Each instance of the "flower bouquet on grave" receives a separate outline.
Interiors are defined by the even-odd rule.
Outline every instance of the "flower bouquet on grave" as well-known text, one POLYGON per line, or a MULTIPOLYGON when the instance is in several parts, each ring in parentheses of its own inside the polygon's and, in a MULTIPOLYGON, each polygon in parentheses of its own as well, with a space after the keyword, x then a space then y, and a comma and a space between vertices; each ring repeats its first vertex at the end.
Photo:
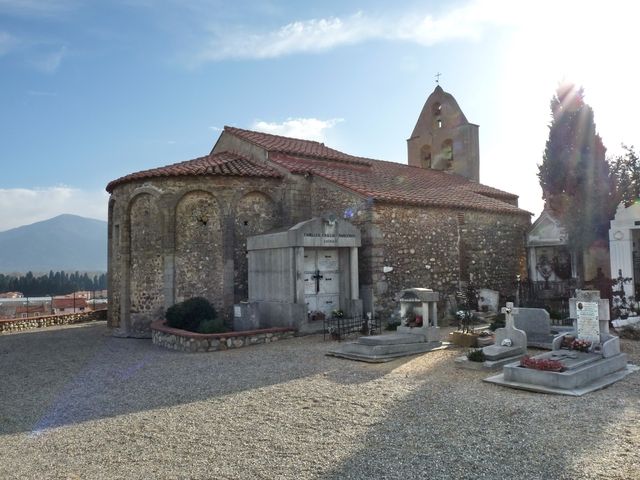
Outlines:
POLYGON ((560 372, 564 371, 565 367, 559 360, 547 359, 538 359, 530 357, 527 355, 525 355, 520 362, 521 367, 539 370, 555 372, 560 372))
POLYGON ((591 347, 592 343, 591 341, 579 339, 576 339, 571 342, 570 348, 571 350, 575 350, 583 352, 588 352, 591 347))
POLYGON ((562 337, 562 341, 561 348, 567 349, 571 349, 571 346, 574 340, 575 340, 575 336, 573 335, 565 335, 562 337))

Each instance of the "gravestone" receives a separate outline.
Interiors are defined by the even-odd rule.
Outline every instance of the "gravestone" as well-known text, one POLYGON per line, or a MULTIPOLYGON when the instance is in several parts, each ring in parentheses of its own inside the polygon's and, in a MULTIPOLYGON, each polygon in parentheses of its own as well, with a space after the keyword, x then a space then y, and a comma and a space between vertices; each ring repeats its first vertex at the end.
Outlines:
POLYGON ((527 345, 530 347, 546 349, 550 350, 552 347, 552 342, 556 335, 551 330, 551 322, 549 314, 545 309, 533 308, 519 308, 519 314, 515 320, 515 327, 525 331, 527 335, 527 345))
POLYGON ((472 362, 468 360, 466 356, 458 357, 455 361, 457 366, 464 368, 489 370, 501 367, 506 364, 516 361, 526 354, 527 344, 527 335, 523 330, 516 328, 514 320, 514 315, 518 315, 520 309, 514 307, 512 302, 508 302, 500 311, 505 314, 505 327, 495 330, 495 344, 481 348, 486 358, 484 362, 472 362))
POLYGON ((558 336, 552 341, 552 351, 534 356, 532 360, 552 360, 560 362, 562 369, 558 371, 553 371, 522 367, 518 362, 505 365, 502 374, 487 378, 485 381, 508 387, 528 390, 536 392, 551 393, 578 396, 603 388, 621 379, 639 368, 627 365, 627 356, 620 352, 619 339, 608 332, 608 301, 600 299, 598 291, 585 291, 577 290, 575 298, 570 299, 570 308, 576 315, 575 330, 558 336), (575 338, 592 342, 587 351, 578 350, 569 340, 575 338), (565 337, 570 337, 564 342, 565 337))
POLYGON ((505 327, 495 330, 495 344, 483 348, 484 355, 488 361, 494 361, 526 354, 527 344, 527 335, 523 330, 516 328, 514 321, 514 315, 519 315, 519 309, 514 307, 512 302, 508 302, 500 311, 505 314, 505 327))
POLYGON ((481 311, 485 305, 488 312, 498 313, 499 304, 499 292, 494 290, 486 289, 479 289, 479 295, 478 306, 481 311))

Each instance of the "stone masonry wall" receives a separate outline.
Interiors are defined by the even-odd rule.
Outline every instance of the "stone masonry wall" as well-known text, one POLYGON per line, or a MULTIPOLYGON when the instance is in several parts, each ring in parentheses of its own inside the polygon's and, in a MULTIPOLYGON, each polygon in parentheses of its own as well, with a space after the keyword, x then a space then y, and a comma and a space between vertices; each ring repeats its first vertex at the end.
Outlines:
POLYGON ((274 328, 240 332, 234 332, 215 334, 201 334, 189 332, 168 327, 162 321, 156 321, 151 325, 152 335, 152 342, 156 345, 166 348, 191 353, 225 350, 275 342, 282 339, 292 338, 295 334, 295 330, 286 328, 274 328))
POLYGON ((359 277, 361 288, 370 288, 376 314, 384 320, 398 307, 394 295, 404 288, 417 287, 433 288, 444 296, 457 291, 460 281, 466 282, 472 272, 475 286, 498 290, 504 295, 512 294, 514 276, 522 271, 525 259, 524 234, 531 220, 525 215, 506 215, 498 213, 375 203, 320 179, 313 179, 310 190, 313 217, 333 213, 350 221, 362 230, 362 246, 359 250, 359 277), (384 267, 392 267, 392 272, 384 273, 384 267))
POLYGON ((249 234, 260 233, 261 228, 269 229, 279 224, 277 200, 282 197, 283 182, 275 178, 218 177, 171 177, 126 183, 116 186, 111 197, 112 212, 110 219, 111 250, 109 260, 109 282, 122 307, 122 316, 117 305, 109 306, 109 324, 110 328, 118 328, 123 335, 150 336, 149 322, 163 317, 164 310, 179 300, 199 295, 211 299, 225 321, 230 322, 234 300, 246 291, 246 275, 235 282, 235 263, 242 261, 238 245, 244 241, 236 227, 238 219, 243 227, 246 220, 253 229, 249 234))
POLYGON ((513 215, 495 214, 484 212, 466 211, 464 215, 464 219, 460 226, 461 237, 465 253, 469 260, 467 272, 473 275, 473 282, 477 287, 494 289, 506 296, 514 294, 516 274, 524 274, 526 267, 525 234, 530 225, 530 217, 523 215, 513 215))
POLYGON ((224 269, 221 220, 223 215, 216 199, 209 192, 194 191, 183 196, 179 201, 176 208, 175 251, 175 303, 196 296, 204 297, 212 303, 218 312, 223 309, 223 273, 224 269))
POLYGON ((309 188, 311 207, 311 217, 333 214, 350 222, 361 229, 362 237, 362 246, 359 250, 359 281, 361 285, 372 285, 371 250, 371 237, 370 232, 372 209, 372 202, 358 195, 338 187, 321 179, 314 179, 309 188))
POLYGON ((513 281, 524 265, 524 233, 529 224, 527 215, 510 215, 449 209, 380 204, 314 176, 271 179, 237 177, 176 177, 133 182, 117 186, 112 195, 113 212, 110 224, 112 249, 109 268, 110 285, 114 288, 123 307, 122 319, 110 304, 109 326, 132 329, 132 318, 125 317, 138 309, 148 313, 144 320, 147 330, 150 321, 161 318, 164 309, 181 299, 201 294, 212 300, 226 321, 230 322, 233 303, 245 299, 247 294, 246 237, 280 227, 291 227, 287 219, 297 219, 303 213, 309 217, 332 214, 350 221, 362 230, 362 246, 359 250, 359 280, 363 300, 375 306, 375 312, 384 321, 397 306, 393 296, 401 289, 411 287, 428 287, 445 294, 452 293, 472 272, 476 286, 496 289, 505 295, 510 294, 513 281), (293 185, 298 193, 293 206, 289 190, 293 185), (394 269, 386 274, 383 270, 385 266, 394 269))
POLYGON ((380 315, 387 316, 398 306, 393 297, 402 289, 414 287, 430 288, 441 293, 445 293, 456 287, 459 280, 458 235, 456 211, 448 209, 430 209, 422 207, 412 207, 389 205, 376 205, 375 210, 375 222, 382 233, 382 240, 377 247, 383 251, 382 262, 377 262, 374 275, 377 309, 380 315), (392 271, 384 274, 383 267, 392 267, 392 271))
POLYGON ((234 251, 234 302, 239 302, 248 299, 248 264, 246 244, 247 237, 268 231, 282 224, 280 217, 280 207, 267 195, 257 192, 252 192, 243 196, 236 204, 234 218, 235 239, 233 247, 234 251))
POLYGON ((163 236, 161 226, 159 206, 152 195, 144 193, 135 197, 131 203, 130 212, 130 223, 133 227, 130 231, 130 296, 131 330, 142 335, 150 321, 162 314, 164 305, 162 244, 163 236))
POLYGON ((0 333, 4 333, 22 331, 33 329, 60 325, 64 325, 88 322, 101 320, 105 320, 107 316, 107 310, 98 310, 89 312, 81 312, 59 315, 51 315, 36 317, 14 319, 0 320, 0 333))

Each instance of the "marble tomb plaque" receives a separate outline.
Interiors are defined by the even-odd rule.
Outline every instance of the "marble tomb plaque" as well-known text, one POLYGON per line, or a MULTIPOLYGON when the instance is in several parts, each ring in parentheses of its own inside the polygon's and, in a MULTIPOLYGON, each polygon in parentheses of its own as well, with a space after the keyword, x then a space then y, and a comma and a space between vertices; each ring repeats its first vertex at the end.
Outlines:
POLYGON ((600 343, 600 332, 598 308, 598 302, 587 302, 579 301, 576 306, 577 314, 577 335, 579 339, 588 340, 594 343, 600 343))

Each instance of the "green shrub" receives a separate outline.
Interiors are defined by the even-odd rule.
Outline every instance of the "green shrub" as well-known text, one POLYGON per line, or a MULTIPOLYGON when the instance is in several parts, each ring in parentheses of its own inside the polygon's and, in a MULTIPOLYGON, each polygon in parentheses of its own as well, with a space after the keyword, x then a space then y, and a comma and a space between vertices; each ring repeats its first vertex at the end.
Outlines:
POLYGON ((214 308, 209 301, 201 297, 194 297, 179 303, 178 303, 167 309, 165 316, 168 326, 179 329, 195 332, 200 332, 201 326, 204 322, 216 320, 216 313, 214 308))
POLYGON ((484 362, 486 358, 484 353, 482 349, 475 349, 469 351, 466 356, 469 361, 478 362, 484 362))
POLYGON ((636 327, 632 325, 628 325, 617 329, 620 338, 628 339, 633 340, 640 340, 640 328, 636 327))
POLYGON ((503 313, 499 313, 495 318, 488 328, 493 331, 494 331, 499 328, 504 328, 506 325, 505 314, 503 313))
POLYGON ((385 327, 385 330, 390 331, 396 331, 398 326, 402 325, 400 324, 402 323, 398 322, 389 321, 385 327))
POLYGON ((222 320, 217 318, 215 319, 205 320, 200 324, 198 332, 203 334, 222 333, 227 331, 222 320))

